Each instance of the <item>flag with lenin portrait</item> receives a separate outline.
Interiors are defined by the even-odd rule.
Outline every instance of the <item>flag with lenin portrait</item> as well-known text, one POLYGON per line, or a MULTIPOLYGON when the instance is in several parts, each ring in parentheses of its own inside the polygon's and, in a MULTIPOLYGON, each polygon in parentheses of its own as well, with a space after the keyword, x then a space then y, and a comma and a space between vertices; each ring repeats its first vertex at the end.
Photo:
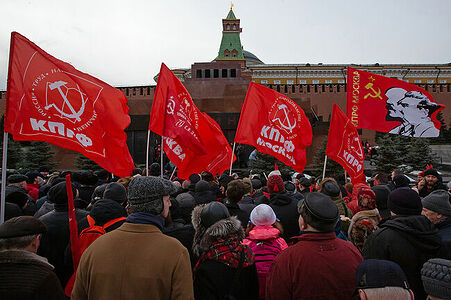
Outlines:
POLYGON ((437 119, 438 112, 444 109, 444 105, 436 103, 432 96, 425 90, 414 84, 411 84, 404 81, 374 74, 348 67, 347 72, 347 115, 350 119, 352 124, 358 129, 362 128, 406 136, 427 138, 439 136, 441 124, 437 119))
POLYGON ((251 82, 243 105, 235 139, 236 143, 248 144, 254 146, 260 152, 271 155, 285 164, 291 167, 298 172, 302 172, 306 163, 306 147, 312 144, 312 129, 309 121, 303 110, 292 100, 285 96, 273 90, 253 82, 251 82))

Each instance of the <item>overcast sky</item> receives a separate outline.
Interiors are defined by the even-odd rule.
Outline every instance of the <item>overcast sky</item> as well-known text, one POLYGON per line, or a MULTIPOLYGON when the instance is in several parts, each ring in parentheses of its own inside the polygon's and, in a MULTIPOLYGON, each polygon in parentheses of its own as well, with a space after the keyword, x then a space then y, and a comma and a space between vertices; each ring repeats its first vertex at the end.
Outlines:
MULTIPOLYGON (((153 77, 158 73, 161 62, 165 62, 169 68, 189 68, 193 62, 209 62, 217 56, 222 34, 222 20, 228 13, 231 2, 223 0, 196 1, 182 0, 87 0, 70 1, 62 0, 1 0, 0 37, 0 90, 6 89, 10 36, 11 31, 18 31, 53 56, 70 63, 76 68, 99 78, 114 86, 127 86, 155 84, 153 77)), ((233 9, 243 28, 241 39, 244 48, 258 56, 263 62, 272 64, 287 63, 383 63, 451 63, 451 0, 344 0, 338 1, 302 0, 236 0, 233 9)))

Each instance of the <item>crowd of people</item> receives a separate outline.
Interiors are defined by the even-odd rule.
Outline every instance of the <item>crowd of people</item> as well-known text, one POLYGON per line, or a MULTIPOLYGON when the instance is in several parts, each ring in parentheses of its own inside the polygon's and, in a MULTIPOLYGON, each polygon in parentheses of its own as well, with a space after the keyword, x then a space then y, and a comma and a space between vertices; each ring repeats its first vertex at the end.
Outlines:
POLYGON ((390 174, 378 173, 368 182, 353 184, 342 175, 317 179, 300 173, 293 179, 275 170, 267 176, 239 174, 214 176, 207 172, 191 175, 185 180, 167 175, 161 179, 159 164, 153 164, 148 173, 136 168, 130 177, 116 178, 104 170, 93 173, 89 171, 51 173, 45 168, 22 174, 15 173, 7 175, 5 221, 0 227, 0 299, 298 299, 451 299, 451 183, 445 185, 439 172, 432 168, 424 170, 414 185, 399 169, 390 174), (68 173, 71 177, 76 219, 78 224, 79 245, 71 245, 68 198, 65 177, 68 173), (78 266, 73 260, 74 252, 82 252, 78 266))

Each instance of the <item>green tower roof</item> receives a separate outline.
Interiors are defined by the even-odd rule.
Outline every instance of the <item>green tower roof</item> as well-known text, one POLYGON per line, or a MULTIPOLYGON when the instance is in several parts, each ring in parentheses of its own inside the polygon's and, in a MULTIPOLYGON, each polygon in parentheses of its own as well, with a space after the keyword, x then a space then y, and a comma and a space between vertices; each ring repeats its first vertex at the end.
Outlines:
POLYGON ((235 20, 236 18, 234 14, 232 9, 231 8, 226 18, 226 20, 235 20))

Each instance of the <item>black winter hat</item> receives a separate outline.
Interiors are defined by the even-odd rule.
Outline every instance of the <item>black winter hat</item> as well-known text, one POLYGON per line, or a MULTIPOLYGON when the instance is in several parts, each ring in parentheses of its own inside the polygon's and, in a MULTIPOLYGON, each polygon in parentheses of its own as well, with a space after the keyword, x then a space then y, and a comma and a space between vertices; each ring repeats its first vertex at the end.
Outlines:
POLYGON ((18 183, 29 180, 28 179, 28 177, 24 175, 20 174, 13 174, 8 176, 7 181, 9 183, 18 183))
POLYGON ((257 190, 262 188, 262 182, 258 179, 253 179, 251 180, 252 184, 254 190, 257 190))
POLYGON ((202 192, 211 190, 210 186, 208 182, 204 180, 199 180, 195 185, 195 192, 202 192))
POLYGON ((340 188, 337 183, 334 182, 330 180, 325 182, 324 182, 321 189, 321 193, 331 197, 338 197, 340 194, 340 188))
POLYGON ((199 174, 194 173, 189 176, 189 181, 190 181, 192 185, 194 185, 201 180, 201 178, 199 174))
POLYGON ((207 228, 209 227, 215 223, 223 219, 230 217, 230 214, 226 206, 220 202, 214 201, 216 202, 211 202, 207 204, 203 207, 201 212, 200 215, 200 221, 201 225, 207 228))
POLYGON ((409 187, 410 180, 404 175, 402 174, 398 174, 394 176, 393 181, 395 188, 404 187, 409 187))
POLYGON ((432 175, 440 179, 441 179, 441 177, 438 172, 437 170, 433 169, 429 169, 424 172, 424 177, 428 175, 432 175))
POLYGON ((125 188, 122 184, 116 182, 112 182, 112 183, 107 184, 103 193, 103 199, 109 199, 115 201, 119 203, 123 203, 127 201, 127 192, 125 188))
POLYGON ((304 204, 306 208, 310 213, 312 215, 318 219, 324 221, 328 222, 337 221, 339 216, 339 211, 337 206, 326 194, 316 192, 312 192, 307 194, 304 201, 300 201, 299 204, 300 205, 304 204))
POLYGON ((358 289, 367 289, 389 287, 401 287, 409 290, 408 282, 405 274, 399 265, 391 261, 385 260, 371 259, 367 259, 360 263, 356 270, 356 284, 358 289))
MULTIPOLYGON (((63 205, 68 205, 68 199, 66 186, 66 182, 61 182, 50 188, 48 194, 48 201, 51 203, 63 205)), ((77 190, 73 183, 72 185, 72 190, 74 199, 75 199, 77 195, 76 196, 77 190)))
POLYGON ((307 188, 311 186, 311 184, 310 180, 305 177, 303 177, 299 179, 299 184, 303 186, 305 188, 307 188))
POLYGON ((394 190, 389 194, 388 201, 388 207, 391 211, 397 215, 420 215, 422 211, 422 205, 420 197, 417 192, 407 187, 402 187, 394 190))
POLYGON ((41 220, 31 216, 20 216, 18 217, 12 218, 0 225, 0 238, 2 239, 7 238, 11 238, 44 233, 48 230, 46 226, 41 220))
POLYGON ((424 289, 426 293, 432 296, 437 297, 441 299, 451 299, 451 261, 449 260, 435 258, 427 261, 423 266, 421 272, 421 276, 423 283, 424 289))

